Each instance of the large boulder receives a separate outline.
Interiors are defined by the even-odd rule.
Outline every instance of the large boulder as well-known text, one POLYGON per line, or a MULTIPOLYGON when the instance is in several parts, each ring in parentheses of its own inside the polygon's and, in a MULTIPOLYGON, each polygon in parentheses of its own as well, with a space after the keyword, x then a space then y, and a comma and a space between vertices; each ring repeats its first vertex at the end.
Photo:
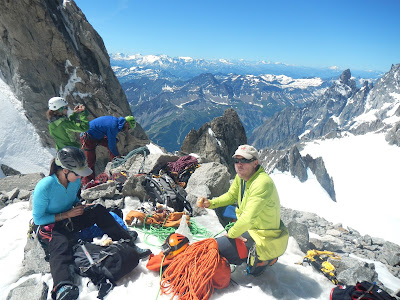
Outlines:
POLYGON ((206 162, 217 162, 225 165, 228 169, 232 178, 235 174, 233 160, 232 156, 240 144, 247 144, 247 137, 243 126, 235 110, 231 109, 227 109, 222 117, 217 117, 210 122, 205 124, 197 131, 193 128, 184 139, 180 152, 185 155, 192 153, 196 153, 206 162))

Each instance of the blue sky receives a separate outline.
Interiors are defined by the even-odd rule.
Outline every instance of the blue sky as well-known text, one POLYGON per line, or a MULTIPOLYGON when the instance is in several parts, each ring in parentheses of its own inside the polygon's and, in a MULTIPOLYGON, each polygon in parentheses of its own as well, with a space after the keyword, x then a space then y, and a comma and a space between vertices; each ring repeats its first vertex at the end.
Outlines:
POLYGON ((391 64, 400 63, 400 0, 338 0, 334 1, 318 0, 288 0, 284 1, 258 0, 204 0, 198 1, 168 0, 112 0, 74 0, 92 25, 102 37, 109 53, 122 52, 128 54, 165 54, 172 57, 185 56, 208 59, 242 59, 256 61, 261 60, 306 66, 321 67, 337 66, 342 69, 346 68, 364 70, 389 71, 391 64))

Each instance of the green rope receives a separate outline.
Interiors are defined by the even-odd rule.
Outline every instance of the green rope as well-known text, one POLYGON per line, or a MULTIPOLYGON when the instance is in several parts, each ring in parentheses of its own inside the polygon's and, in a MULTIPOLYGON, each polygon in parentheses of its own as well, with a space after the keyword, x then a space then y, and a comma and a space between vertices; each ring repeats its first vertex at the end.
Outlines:
POLYGON ((114 168, 118 167, 123 164, 130 158, 135 155, 140 154, 138 153, 143 153, 144 159, 138 173, 144 172, 142 171, 143 167, 146 156, 147 155, 150 153, 148 148, 146 147, 148 146, 142 146, 144 147, 140 147, 131 151, 125 156, 119 157, 121 158, 116 157, 113 159, 112 164, 112 168, 114 168))
POLYGON ((227 224, 223 230, 213 236, 214 238, 216 237, 220 234, 225 231, 228 232, 230 228, 234 225, 234 222, 231 222, 227 224))
MULTIPOLYGON (((144 241, 147 245, 156 247, 160 247, 164 243, 166 239, 170 234, 175 232, 177 228, 171 227, 164 227, 165 222, 161 225, 149 224, 148 223, 146 227, 146 219, 152 215, 146 215, 142 226, 138 227, 134 225, 129 225, 129 227, 135 227, 135 230, 144 233, 144 241), (154 236, 158 238, 159 244, 157 245, 150 243, 148 240, 150 236, 154 236)), ((213 233, 209 232, 206 228, 201 226, 195 221, 191 218, 189 228, 194 240, 198 241, 203 239, 213 237, 213 233)))

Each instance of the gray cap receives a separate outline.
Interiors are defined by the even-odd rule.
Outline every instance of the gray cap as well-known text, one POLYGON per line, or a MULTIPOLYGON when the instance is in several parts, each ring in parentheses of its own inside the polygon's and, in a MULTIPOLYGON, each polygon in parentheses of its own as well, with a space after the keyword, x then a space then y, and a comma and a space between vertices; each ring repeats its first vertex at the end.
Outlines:
POLYGON ((253 158, 257 160, 259 159, 258 152, 253 146, 247 145, 240 145, 233 156, 231 157, 240 156, 241 156, 247 159, 253 159, 253 158))

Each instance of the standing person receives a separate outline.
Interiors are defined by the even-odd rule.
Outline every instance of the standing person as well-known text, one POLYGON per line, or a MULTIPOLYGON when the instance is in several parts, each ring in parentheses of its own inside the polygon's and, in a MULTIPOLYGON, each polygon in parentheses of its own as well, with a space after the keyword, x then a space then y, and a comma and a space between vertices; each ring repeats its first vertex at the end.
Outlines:
POLYGON ((39 240, 49 257, 50 269, 53 279, 52 299, 78 299, 79 289, 74 283, 72 247, 77 241, 79 231, 95 224, 114 240, 124 239, 129 240, 131 245, 135 248, 140 259, 150 255, 151 251, 141 249, 133 244, 138 234, 134 231, 127 232, 109 213, 104 206, 98 204, 94 205, 82 205, 77 197, 80 186, 82 176, 86 176, 93 172, 87 166, 85 156, 82 150, 68 146, 58 151, 55 159, 51 163, 49 176, 40 180, 33 191, 33 204, 32 208, 34 225, 39 240))
POLYGON ((49 125, 49 131, 55 142, 57 151, 66 146, 81 147, 75 136, 75 132, 86 132, 89 128, 88 113, 86 110, 84 105, 79 105, 75 106, 73 112, 70 114, 67 101, 61 97, 53 97, 49 99, 48 104, 49 109, 46 114, 49 125), (80 122, 77 122, 79 118, 80 122))
POLYGON ((226 193, 216 198, 209 200, 204 197, 198 197, 197 206, 205 208, 216 208, 225 207, 237 203, 237 207, 233 216, 236 221, 233 226, 229 229, 227 235, 217 239, 219 250, 222 256, 226 257, 231 264, 240 265, 247 257, 247 273, 256 276, 260 275, 264 271, 266 267, 275 263, 278 257, 282 255, 286 250, 288 241, 288 230, 280 219, 280 203, 277 191, 273 181, 259 164, 259 159, 257 150, 253 147, 248 145, 240 145, 233 156, 235 165, 236 175, 234 181, 226 193))
POLYGON ((122 131, 128 131, 130 127, 132 130, 137 126, 133 116, 121 117, 118 118, 113 116, 101 116, 89 122, 89 130, 81 135, 80 139, 82 148, 84 150, 87 160, 89 168, 92 169, 93 173, 82 180, 82 184, 84 185, 95 178, 94 170, 96 159, 96 147, 99 145, 106 147, 109 151, 110 159, 112 161, 114 157, 119 156, 119 152, 117 148, 117 134, 122 131))

